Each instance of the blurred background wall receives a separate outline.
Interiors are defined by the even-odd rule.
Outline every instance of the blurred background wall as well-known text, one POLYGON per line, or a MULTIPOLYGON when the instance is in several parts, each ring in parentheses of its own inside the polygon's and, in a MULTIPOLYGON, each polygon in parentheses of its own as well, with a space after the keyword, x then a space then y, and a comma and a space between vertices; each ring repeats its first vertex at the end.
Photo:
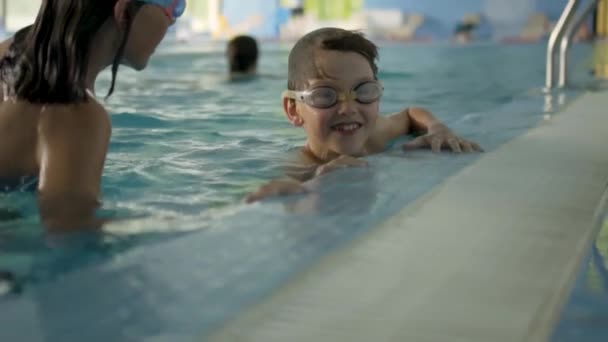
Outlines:
MULTIPOLYGON (((226 39, 237 34, 249 34, 265 40, 294 40, 312 29, 329 25, 362 30, 378 39, 409 41, 433 41, 460 38, 471 40, 516 40, 531 41, 545 39, 568 0, 246 0, 189 0, 187 14, 171 30, 170 35, 182 40, 194 36, 207 37, 211 39, 226 39)), ((4 25, 7 31, 12 32, 32 22, 38 9, 41 0, 0 0, 4 25)))

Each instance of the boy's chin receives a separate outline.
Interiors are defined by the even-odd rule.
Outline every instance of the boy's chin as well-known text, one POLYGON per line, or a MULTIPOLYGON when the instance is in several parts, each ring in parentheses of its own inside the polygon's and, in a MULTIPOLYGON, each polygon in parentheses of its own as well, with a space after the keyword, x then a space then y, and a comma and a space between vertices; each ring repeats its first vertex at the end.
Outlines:
POLYGON ((364 150, 363 146, 355 145, 351 145, 349 146, 334 146, 333 150, 336 154, 341 155, 345 155, 353 157, 359 157, 363 155, 364 155, 364 150))

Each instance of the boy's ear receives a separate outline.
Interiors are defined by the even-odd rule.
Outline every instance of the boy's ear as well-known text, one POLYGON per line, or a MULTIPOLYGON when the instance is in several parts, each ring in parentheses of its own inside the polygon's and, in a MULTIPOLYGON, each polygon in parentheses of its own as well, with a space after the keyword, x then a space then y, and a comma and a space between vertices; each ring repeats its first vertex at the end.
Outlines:
POLYGON ((126 14, 125 16, 126 10, 128 5, 131 0, 117 0, 115 5, 114 8, 114 18, 119 28, 124 29, 126 26, 126 14))
POLYGON ((283 106, 285 114, 287 118, 292 124, 293 125, 297 127, 301 127, 304 123, 304 122, 302 118, 299 114, 297 108, 295 100, 289 98, 285 96, 283 98, 283 106))

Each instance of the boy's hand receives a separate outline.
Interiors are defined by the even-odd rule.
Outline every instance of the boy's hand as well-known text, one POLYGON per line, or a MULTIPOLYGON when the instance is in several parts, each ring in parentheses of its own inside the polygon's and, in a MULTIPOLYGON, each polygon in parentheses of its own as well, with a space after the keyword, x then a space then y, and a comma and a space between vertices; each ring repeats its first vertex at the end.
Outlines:
POLYGON ((424 135, 416 138, 404 144, 403 149, 407 150, 427 147, 431 147, 433 152, 438 153, 443 148, 448 148, 457 153, 466 152, 483 152, 483 149, 476 143, 457 136, 447 127, 440 122, 429 127, 428 132, 424 135))
POLYGON ((264 199, 268 197, 289 195, 305 193, 309 190, 299 182, 295 180, 287 179, 280 179, 278 180, 274 180, 262 186, 256 191, 248 195, 245 199, 245 203, 250 203, 264 199))
POLYGON ((343 155, 329 162, 318 167, 315 172, 315 176, 318 176, 334 171, 334 170, 349 167, 361 167, 369 165, 365 160, 355 158, 349 156, 343 155))
MULTIPOLYGON (((291 179, 281 179, 277 180, 274 180, 262 186, 256 191, 245 197, 245 202, 250 203, 264 199, 269 197, 290 195, 306 193, 308 190, 301 182, 291 179)), ((349 167, 359 167, 369 165, 366 161, 352 157, 343 155, 325 164, 318 167, 315 172, 315 176, 319 176, 333 171, 337 169, 349 167)))

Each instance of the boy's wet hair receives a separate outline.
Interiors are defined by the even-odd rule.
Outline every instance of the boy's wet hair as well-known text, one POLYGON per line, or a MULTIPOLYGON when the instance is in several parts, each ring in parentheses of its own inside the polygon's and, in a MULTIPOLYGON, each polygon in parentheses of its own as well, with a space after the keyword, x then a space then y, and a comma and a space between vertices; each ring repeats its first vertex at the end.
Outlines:
POLYGON ((248 71, 257 64, 258 56, 258 46, 256 40, 249 36, 237 36, 228 42, 228 48, 233 50, 234 53, 230 57, 229 63, 231 72, 244 72, 248 71))
POLYGON ((288 90, 301 90, 306 87, 308 80, 316 78, 321 78, 322 74, 316 64, 316 53, 320 50, 329 50, 345 52, 354 52, 359 54, 367 60, 376 79, 378 69, 376 63, 378 56, 377 46, 369 40, 360 32, 352 31, 336 28, 323 28, 308 33, 296 42, 289 55, 288 68, 288 90))

